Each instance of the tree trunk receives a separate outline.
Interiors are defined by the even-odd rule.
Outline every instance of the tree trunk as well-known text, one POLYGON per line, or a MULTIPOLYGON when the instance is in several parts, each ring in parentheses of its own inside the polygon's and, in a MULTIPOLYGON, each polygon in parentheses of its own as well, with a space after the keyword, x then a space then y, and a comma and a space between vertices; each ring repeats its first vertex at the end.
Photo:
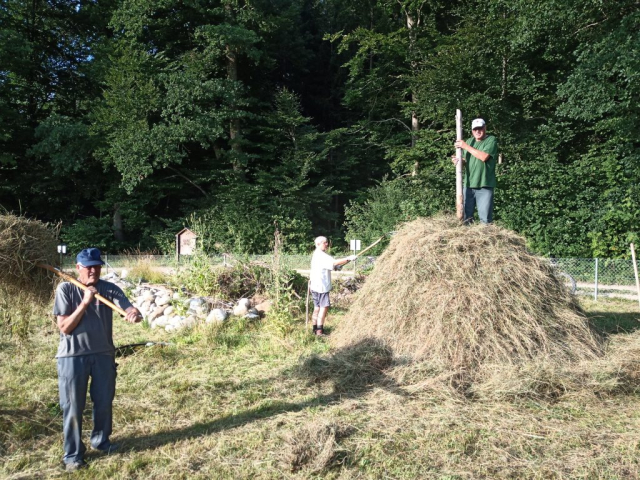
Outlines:
MULTIPOLYGON (((415 53, 416 34, 414 28, 416 25, 416 21, 412 15, 407 11, 406 17, 407 21, 406 22, 410 37, 409 48, 411 71, 412 76, 414 76, 417 69, 414 53, 415 53)), ((413 149, 416 144, 417 133, 420 129, 420 123, 415 109, 413 109, 411 113, 411 148, 413 149)), ((410 176, 417 176, 419 167, 419 163, 416 159, 410 176)), ((417 104, 417 97, 415 91, 411 91, 411 101, 414 106, 417 104)), ((419 22, 419 15, 418 17, 418 24, 419 22)))
MULTIPOLYGON (((229 135, 232 152, 232 169, 237 172, 242 172, 242 167, 238 161, 238 156, 242 151, 238 141, 241 136, 241 127, 239 118, 231 118, 229 126, 229 135)), ((238 56, 235 48, 231 45, 226 45, 227 71, 228 79, 234 82, 238 82, 238 56)), ((225 6, 225 11, 228 23, 233 23, 233 18, 234 16, 231 3, 227 3, 225 6)))
POLYGON ((113 216, 113 226, 114 236, 115 240, 120 241, 124 241, 123 221, 121 212, 120 205, 116 205, 115 210, 113 216))
MULTIPOLYGON (((229 46, 226 47, 227 55, 227 67, 228 79, 237 82, 238 80, 238 76, 237 55, 233 48, 229 46)), ((241 132, 239 119, 234 118, 230 120, 230 130, 229 130, 232 149, 236 151, 240 151, 239 145, 235 141, 239 136, 241 132)))

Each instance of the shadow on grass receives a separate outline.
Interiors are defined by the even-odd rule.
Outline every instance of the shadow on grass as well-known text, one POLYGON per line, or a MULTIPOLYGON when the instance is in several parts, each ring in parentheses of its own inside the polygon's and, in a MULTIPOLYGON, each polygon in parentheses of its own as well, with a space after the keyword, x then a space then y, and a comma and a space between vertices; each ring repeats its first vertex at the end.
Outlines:
MULTIPOLYGON (((214 434, 218 432, 233 429, 257 421, 285 413, 300 411, 310 407, 320 407, 339 403, 346 398, 360 397, 375 388, 384 388, 396 394, 407 395, 398 385, 385 374, 385 370, 393 365, 393 355, 392 351, 373 340, 366 339, 354 345, 338 350, 332 355, 324 357, 314 355, 303 360, 293 369, 281 372, 281 375, 294 376, 311 384, 329 382, 333 384, 333 390, 330 394, 320 395, 306 401, 300 402, 273 401, 237 414, 227 415, 208 422, 199 423, 178 429, 170 429, 149 435, 127 437, 119 439, 128 446, 128 451, 142 451, 181 440, 214 434)), ((269 383, 276 379, 265 379, 258 383, 269 383)))
POLYGON ((640 314, 628 312, 623 313, 605 312, 599 312, 589 312, 587 315, 598 332, 605 335, 624 333, 630 333, 640 329, 640 314))
POLYGON ((39 405, 34 405, 30 408, 18 409, 0 409, 0 451, 2 450, 3 444, 13 442, 23 442, 38 436, 54 434, 58 433, 57 427, 61 413, 58 408, 57 404, 52 404, 47 408, 43 408, 39 405))

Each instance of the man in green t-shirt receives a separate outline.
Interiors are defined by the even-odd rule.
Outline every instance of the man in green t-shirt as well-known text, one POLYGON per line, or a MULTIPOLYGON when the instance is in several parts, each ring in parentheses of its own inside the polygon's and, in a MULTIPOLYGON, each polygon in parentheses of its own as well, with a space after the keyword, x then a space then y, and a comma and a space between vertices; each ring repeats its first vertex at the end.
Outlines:
MULTIPOLYGON (((486 135, 486 123, 482 118, 477 118, 472 121, 472 129, 473 137, 465 141, 460 140, 455 142, 455 148, 463 148, 464 175, 464 187, 463 191, 464 199, 464 222, 472 221, 475 208, 477 204, 480 221, 486 224, 491 223, 493 219, 494 191, 496 184, 495 170, 498 156, 498 146, 496 138, 492 135, 486 135)), ((454 155, 452 158, 455 164, 456 160, 454 155)))

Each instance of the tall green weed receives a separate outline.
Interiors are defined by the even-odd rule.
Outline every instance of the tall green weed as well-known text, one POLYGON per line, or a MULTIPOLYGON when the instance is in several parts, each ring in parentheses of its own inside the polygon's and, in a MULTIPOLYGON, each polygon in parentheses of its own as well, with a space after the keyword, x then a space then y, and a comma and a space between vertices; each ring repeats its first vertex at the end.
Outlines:
POLYGON ((301 275, 294 271, 284 267, 282 260, 282 236, 277 228, 274 235, 274 244, 271 268, 270 270, 271 276, 268 291, 269 296, 272 301, 272 305, 267 315, 266 326, 270 331, 280 337, 287 337, 299 330, 298 325, 304 306, 303 300, 307 282, 301 275))

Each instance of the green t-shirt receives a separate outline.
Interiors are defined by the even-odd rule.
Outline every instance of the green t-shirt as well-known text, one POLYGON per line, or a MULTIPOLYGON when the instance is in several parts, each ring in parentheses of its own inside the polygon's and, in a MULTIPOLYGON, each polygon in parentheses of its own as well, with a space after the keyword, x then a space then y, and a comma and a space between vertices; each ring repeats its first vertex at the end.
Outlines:
POLYGON ((476 149, 489 154, 490 158, 484 163, 468 152, 464 151, 465 166, 464 185, 470 188, 496 187, 496 180, 495 171, 498 154, 498 144, 495 136, 487 135, 483 141, 477 141, 472 137, 466 141, 467 144, 476 149))

